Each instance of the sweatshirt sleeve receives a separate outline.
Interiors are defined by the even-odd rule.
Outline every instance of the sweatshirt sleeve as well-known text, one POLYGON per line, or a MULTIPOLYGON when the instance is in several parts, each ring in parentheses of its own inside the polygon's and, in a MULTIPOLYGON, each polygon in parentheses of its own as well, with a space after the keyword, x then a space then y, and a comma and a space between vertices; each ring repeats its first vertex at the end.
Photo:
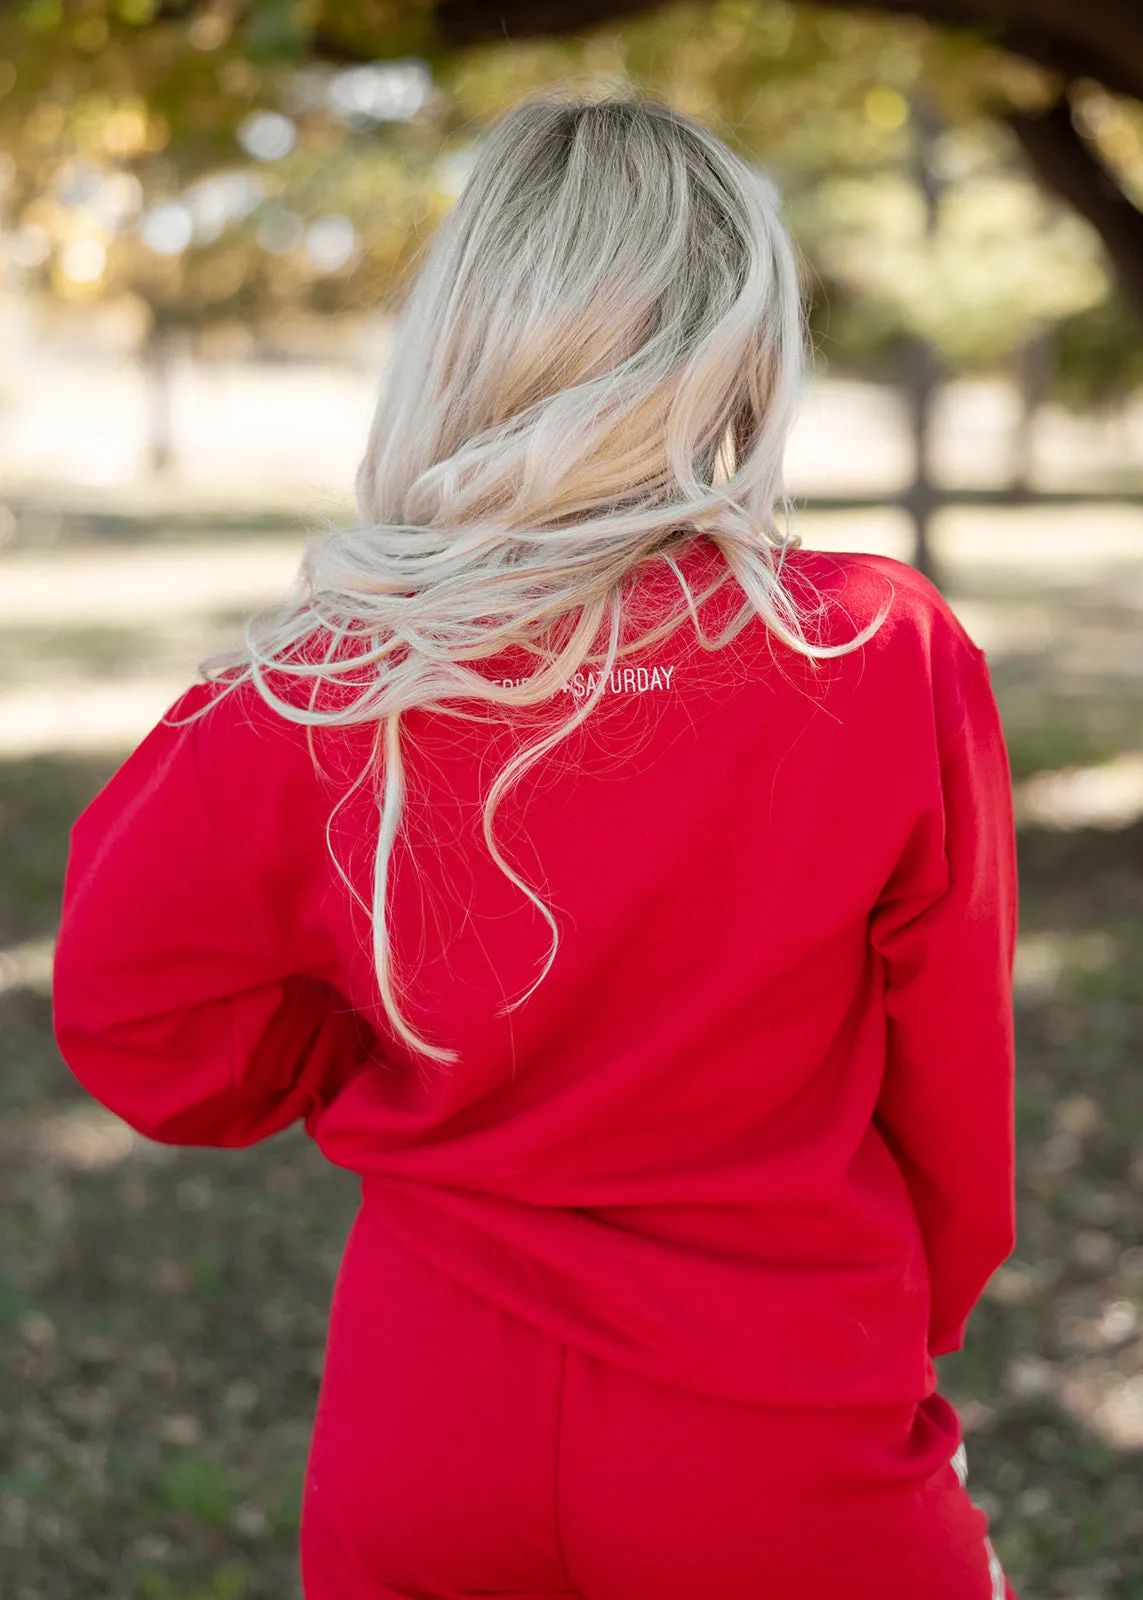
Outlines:
POLYGON ((871 941, 884 958, 888 1036, 886 1069, 877 1109, 877 1122, 902 1169, 921 1225, 931 1285, 930 1356, 961 1349, 968 1317, 992 1273, 1010 1253, 1015 1244, 1013 970, 1017 925, 1017 878, 1011 783, 1006 747, 984 656, 973 648, 973 664, 964 683, 964 719, 939 750, 940 802, 920 819, 871 920, 871 941))
POLYGON ((199 720, 173 725, 216 691, 199 684, 182 697, 83 812, 72 829, 53 979, 54 1024, 58 1045, 71 1071, 92 1095, 140 1133, 161 1143, 236 1147, 253 1144, 303 1117, 307 1124, 370 1057, 368 1027, 339 992, 312 904, 312 837, 282 770, 287 736, 261 733, 228 695, 199 720), (203 782, 203 740, 208 744, 211 782, 203 782))

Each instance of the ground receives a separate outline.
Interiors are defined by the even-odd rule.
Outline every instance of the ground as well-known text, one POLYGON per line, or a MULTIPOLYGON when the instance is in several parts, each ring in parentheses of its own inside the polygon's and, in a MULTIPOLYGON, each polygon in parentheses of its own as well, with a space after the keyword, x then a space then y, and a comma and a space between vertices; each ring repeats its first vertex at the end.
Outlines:
MULTIPOLYGON (((354 1178, 327 1165, 297 1130, 243 1153, 170 1150, 137 1140, 87 1100, 56 1054, 49 1023, 50 952, 71 819, 118 762, 114 716, 92 734, 101 693, 179 678, 196 654, 230 636, 247 591, 226 582, 227 565, 262 546, 276 575, 286 529, 267 526, 166 529, 166 545, 221 573, 192 603, 172 589, 165 619, 136 606, 117 578, 97 597, 84 580, 50 598, 51 584, 89 555, 108 576, 139 533, 129 526, 65 529, 49 555, 12 551, 5 571, 24 585, 0 636, 0 1194, 6 1224, 0 1269, 0 1591, 9 1600, 288 1600, 299 1593, 296 1572, 299 1491, 319 1380, 330 1286, 357 1196, 354 1178), (36 743, 45 713, 19 697, 54 684, 69 706, 70 733, 36 743), (36 573, 50 600, 36 613, 36 573)), ((1143 959, 1143 828, 1129 766, 1092 766, 1143 746, 1143 538, 1134 558, 1081 551, 1072 566, 950 561, 949 592, 989 653, 1021 799, 1021 940, 1017 992, 1020 1243, 973 1316, 966 1350, 941 1361, 942 1386, 966 1421, 971 1494, 992 1515, 995 1544, 1024 1600, 1143 1600, 1143 959), (1059 789, 1023 785, 1035 772, 1089 764, 1059 789)))

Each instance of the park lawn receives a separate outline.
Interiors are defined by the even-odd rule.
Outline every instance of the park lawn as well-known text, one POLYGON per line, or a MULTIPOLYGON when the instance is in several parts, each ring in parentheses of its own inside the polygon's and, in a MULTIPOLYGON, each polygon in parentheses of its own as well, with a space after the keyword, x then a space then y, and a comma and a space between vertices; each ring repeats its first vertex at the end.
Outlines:
MULTIPOLYGON (((246 1152, 175 1150, 134 1139, 84 1095, 60 1060, 52 1038, 46 976, 71 819, 115 766, 114 759, 39 757, 0 764, 0 950, 25 952, 0 983, 0 1201, 5 1221, 0 1267, 0 1568, 10 1600, 289 1600, 299 1594, 296 1555, 300 1487, 318 1387, 331 1285, 358 1194, 353 1176, 328 1166, 298 1129, 246 1152)), ((1018 1249, 975 1313, 966 1350, 941 1362, 942 1385, 967 1422, 970 1492, 992 1517, 994 1542, 1024 1600, 1143 1600, 1143 1099, 1139 1081, 1143 1020, 1143 822, 1115 831, 1022 833, 1022 978, 1018 987, 1020 1228, 1018 1249)), ((1067 761, 1070 730, 1024 727, 1012 739, 1015 768, 1025 747, 1067 761)))

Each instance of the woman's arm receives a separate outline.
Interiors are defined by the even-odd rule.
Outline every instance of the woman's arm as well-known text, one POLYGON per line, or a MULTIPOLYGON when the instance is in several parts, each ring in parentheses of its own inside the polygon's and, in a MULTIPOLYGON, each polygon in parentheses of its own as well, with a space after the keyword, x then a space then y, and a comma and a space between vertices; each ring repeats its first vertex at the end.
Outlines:
MULTIPOLYGON (((325 848, 317 817, 305 813, 306 786, 283 781, 299 757, 292 730, 276 731, 238 704, 236 694, 191 724, 157 726, 85 810, 73 827, 53 980, 55 1028, 60 1050, 75 1076, 97 1099, 150 1139, 176 1144, 242 1146, 267 1137, 303 1116, 307 1122, 369 1058, 374 1040, 334 984, 330 957, 315 910, 314 853, 325 848), (203 781, 203 739, 209 746, 208 781, 203 781)), ((167 716, 182 718, 218 692, 201 684, 185 694, 167 716)))
POLYGON ((931 1284, 930 1353, 935 1356, 961 1348, 968 1317, 991 1275, 1015 1244, 1012 974, 1017 930, 1017 876, 1010 773, 1001 725, 983 655, 978 652, 966 681, 964 719, 939 754, 943 807, 922 818, 871 922, 871 939, 886 961, 887 1063, 876 1119, 906 1178, 922 1228, 931 1284))

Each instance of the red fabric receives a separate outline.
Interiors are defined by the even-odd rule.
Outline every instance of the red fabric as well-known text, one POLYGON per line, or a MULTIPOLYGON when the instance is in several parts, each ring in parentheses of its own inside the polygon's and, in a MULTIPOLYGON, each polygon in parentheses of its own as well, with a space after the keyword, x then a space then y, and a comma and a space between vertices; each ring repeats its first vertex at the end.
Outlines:
MULTIPOLYGON (((890 617, 865 648, 814 668, 752 621, 723 652, 703 649, 690 624, 620 665, 599 708, 511 794, 494 821, 500 849, 556 916, 562 938, 553 965, 523 1007, 500 1014, 537 979, 550 950, 549 923, 492 862, 479 829, 482 799, 508 756, 567 713, 581 681, 514 724, 421 709, 404 718, 408 813, 391 872, 390 927, 407 1016, 462 1058, 447 1074, 411 1055, 393 1032, 377 999, 366 915, 378 812, 367 784, 345 799, 329 832, 353 893, 330 864, 325 823, 371 749, 366 731, 321 731, 313 744, 243 686, 188 726, 158 726, 74 825, 56 965, 56 1028, 63 1055, 88 1090, 147 1136, 180 1143, 246 1145, 301 1117, 329 1158, 364 1175, 364 1196, 407 1247, 458 1284, 588 1355, 700 1395, 779 1406, 896 1404, 932 1393, 932 1356, 957 1348, 982 1286, 1014 1245, 1011 972, 1017 921, 1009 767, 985 661, 934 589, 907 566, 871 556, 793 553, 785 573, 802 600, 821 595, 813 626, 822 642, 847 640, 889 598, 890 617)), ((632 581, 630 639, 683 600, 661 560, 632 581)), ((697 538, 680 559, 697 593, 724 569, 713 544, 697 538)), ((700 611, 705 634, 715 639, 744 602, 730 582, 700 611)), ((515 676, 523 663, 510 651, 480 671, 515 676)), ((182 699, 179 715, 218 695, 200 684, 182 699)))
POLYGON ((301 1563, 307 1600, 388 1600, 510 1595, 517 1600, 697 1600, 1002 1600, 1014 1600, 987 1541, 988 1519, 972 1502, 973 1468, 963 1488, 952 1460, 963 1435, 954 1409, 939 1395, 895 1405, 831 1410, 744 1407, 653 1384, 550 1338, 453 1283, 393 1239, 378 1208, 364 1208, 354 1226, 336 1286, 323 1385, 309 1458, 301 1530, 301 1563))

